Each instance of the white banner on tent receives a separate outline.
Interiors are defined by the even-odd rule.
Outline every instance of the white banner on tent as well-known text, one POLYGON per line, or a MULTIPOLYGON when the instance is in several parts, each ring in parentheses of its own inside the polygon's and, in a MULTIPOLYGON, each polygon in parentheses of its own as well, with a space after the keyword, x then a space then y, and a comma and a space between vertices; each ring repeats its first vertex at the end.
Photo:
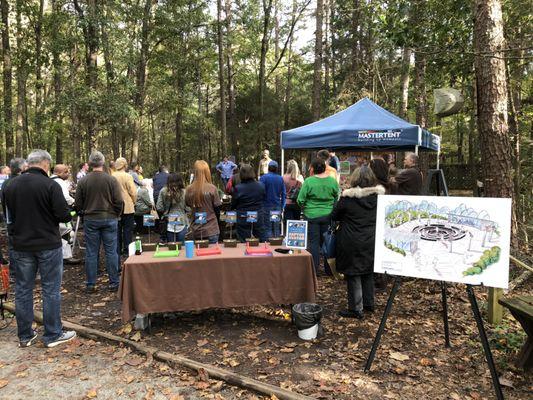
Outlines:
POLYGON ((508 288, 511 209, 511 199, 450 197, 410 196, 396 196, 386 195, 378 197, 375 249, 374 272, 436 280, 503 288, 508 288))

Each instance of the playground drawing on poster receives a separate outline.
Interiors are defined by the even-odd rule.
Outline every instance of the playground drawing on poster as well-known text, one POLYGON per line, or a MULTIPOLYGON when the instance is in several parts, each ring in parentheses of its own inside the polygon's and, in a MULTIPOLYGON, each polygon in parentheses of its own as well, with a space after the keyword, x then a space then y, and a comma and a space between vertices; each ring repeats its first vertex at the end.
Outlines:
POLYGON ((508 288, 511 209, 511 199, 450 197, 408 196, 387 196, 378 196, 375 249, 374 272, 436 280, 503 288, 508 288))

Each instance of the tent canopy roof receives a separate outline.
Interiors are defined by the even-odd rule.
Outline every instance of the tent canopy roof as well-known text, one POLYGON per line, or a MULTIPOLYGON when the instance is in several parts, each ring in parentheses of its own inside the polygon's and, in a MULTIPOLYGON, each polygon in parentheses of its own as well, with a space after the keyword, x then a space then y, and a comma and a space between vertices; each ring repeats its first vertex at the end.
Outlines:
POLYGON ((363 98, 348 108, 328 117, 304 126, 281 132, 281 148, 286 149, 311 149, 322 148, 345 149, 374 150, 396 150, 413 149, 416 145, 421 149, 438 151, 440 144, 440 138, 421 128, 402 119, 379 106, 367 98, 363 98))

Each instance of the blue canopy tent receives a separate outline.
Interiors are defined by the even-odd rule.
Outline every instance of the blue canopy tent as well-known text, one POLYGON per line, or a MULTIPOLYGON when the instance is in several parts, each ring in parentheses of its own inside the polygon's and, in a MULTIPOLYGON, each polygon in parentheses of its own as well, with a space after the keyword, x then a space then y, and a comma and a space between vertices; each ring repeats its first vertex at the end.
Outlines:
POLYGON ((429 132, 418 125, 412 124, 400 118, 379 106, 366 97, 342 111, 323 119, 304 126, 281 132, 282 168, 284 167, 284 149, 313 149, 326 148, 342 150, 354 149, 370 151, 377 150, 381 151, 414 150, 417 154, 419 150, 440 151, 440 137, 429 132))

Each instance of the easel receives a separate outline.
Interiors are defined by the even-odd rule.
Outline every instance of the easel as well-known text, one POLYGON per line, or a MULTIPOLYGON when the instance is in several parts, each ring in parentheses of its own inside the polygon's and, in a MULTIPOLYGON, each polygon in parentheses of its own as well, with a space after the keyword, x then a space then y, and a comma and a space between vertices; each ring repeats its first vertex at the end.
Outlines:
MULTIPOLYGON (((480 312, 472 285, 467 284, 466 289, 471 307, 481 340, 485 356, 491 375, 497 400, 504 400, 503 394, 494 362, 480 312)), ((394 299, 398 291, 402 281, 401 277, 396 276, 379 327, 373 342, 371 350, 365 365, 364 371, 369 373, 378 347, 380 343, 381 337, 385 329, 386 322, 391 310, 394 299)), ((443 195, 448 197, 448 190, 442 169, 428 170, 428 174, 422 191, 423 195, 428 195, 432 180, 436 178, 436 191, 438 196, 443 195)), ((444 327, 445 347, 450 348, 450 340, 448 318, 447 295, 447 287, 446 282, 441 281, 441 298, 443 310, 442 315, 444 327)))
MULTIPOLYGON (((491 375, 496 396, 498 400, 504 399, 498 376, 481 316, 472 285, 467 284, 466 289, 481 340, 487 362, 491 375)), ((392 288, 376 335, 369 355, 365 365, 364 371, 369 373, 378 347, 380 343, 381 337, 385 329, 386 322, 392 308, 392 304, 400 286, 402 281, 401 277, 396 277, 392 288)), ((443 311, 443 315, 445 330, 445 347, 450 347, 447 316, 446 285, 442 281, 443 311)))

